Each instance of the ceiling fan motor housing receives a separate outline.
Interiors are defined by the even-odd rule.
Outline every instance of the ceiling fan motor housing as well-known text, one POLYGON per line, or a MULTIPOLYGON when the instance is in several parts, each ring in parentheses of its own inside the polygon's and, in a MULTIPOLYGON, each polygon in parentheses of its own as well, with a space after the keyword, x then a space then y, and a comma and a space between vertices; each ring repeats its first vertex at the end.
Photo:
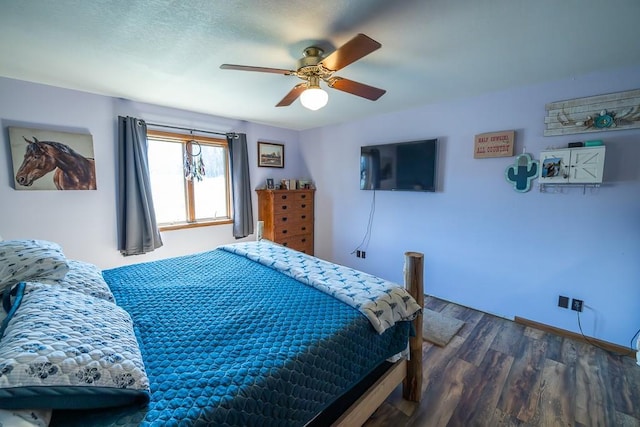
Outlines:
POLYGON ((307 79, 311 76, 321 76, 324 70, 321 67, 320 63, 323 58, 322 56, 324 52, 323 50, 317 47, 309 47, 304 50, 304 56, 300 59, 298 61, 296 73, 301 79, 307 79))

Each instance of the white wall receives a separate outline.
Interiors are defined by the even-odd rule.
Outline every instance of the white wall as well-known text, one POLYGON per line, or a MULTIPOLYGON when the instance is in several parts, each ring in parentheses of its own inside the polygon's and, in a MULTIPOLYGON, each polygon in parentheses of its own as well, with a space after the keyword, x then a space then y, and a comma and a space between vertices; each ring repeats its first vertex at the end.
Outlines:
MULTIPOLYGON (((559 295, 585 300, 581 321, 585 334, 628 347, 630 338, 640 326, 640 166, 640 129, 544 138, 544 105, 549 102, 640 88, 640 67, 495 93, 476 98, 438 104, 370 118, 361 121, 302 132, 300 139, 301 152, 317 185, 316 255, 400 282, 402 278, 403 253, 408 250, 424 252, 426 293, 506 317, 518 316, 578 332, 577 312, 556 307, 559 295), (516 153, 525 149, 537 159, 540 151, 549 147, 565 147, 568 142, 602 138, 606 143, 605 184, 597 190, 568 189, 559 194, 541 193, 536 189, 521 195, 504 178, 505 169, 515 158, 473 159, 473 143, 476 133, 516 129, 516 153), (365 236, 373 192, 359 190, 359 146, 434 137, 440 138, 439 189, 436 193, 376 192, 375 213, 366 260, 350 254, 365 236)), ((428 81, 420 90, 430 90, 428 81)))
MULTIPOLYGON (((55 241, 61 244, 67 257, 92 262, 102 268, 169 257, 206 250, 234 241, 231 225, 204 227, 162 232, 164 246, 154 252, 140 256, 122 257, 117 250, 116 192, 117 116, 135 116, 151 122, 224 132, 231 131, 247 133, 252 189, 261 186, 267 177, 286 178, 301 178, 308 175, 306 168, 300 160, 297 145, 298 132, 251 123, 173 109, 9 79, 0 78, 0 124, 2 128, 0 158, 0 232, 5 239, 24 238, 35 238, 55 241), (15 126, 72 132, 89 133, 93 136, 94 154, 96 161, 97 191, 14 191, 8 132, 8 126, 15 126), (285 169, 257 168, 257 140, 285 143, 285 169)), ((254 216, 257 221, 257 196, 253 193, 254 216)))
POLYGON ((299 133, 283 129, 7 79, 0 77, 0 166, 0 234, 5 238, 39 238, 60 242, 68 257, 92 262, 103 268, 206 250, 233 240, 230 225, 163 232, 164 247, 147 255, 123 258, 116 249, 115 177, 116 173, 116 116, 131 115, 155 122, 222 131, 233 130, 248 134, 252 187, 262 186, 266 178, 312 178, 316 183, 316 255, 400 282, 404 250, 425 252, 425 287, 430 294, 507 317, 518 316, 578 332, 576 313, 556 307, 558 294, 585 300, 586 307, 581 317, 585 334, 626 346, 640 324, 640 194, 640 129, 545 138, 543 134, 544 103, 632 89, 640 87, 640 68, 636 67, 435 105, 299 133), (504 170, 514 159, 472 159, 474 134, 515 128, 517 153, 524 147, 537 158, 541 149, 587 139, 602 138, 607 146, 604 187, 584 195, 576 189, 557 194, 516 193, 504 179, 504 170), (7 126, 33 127, 93 134, 98 191, 14 191, 7 126), (364 261, 350 254, 365 234, 373 192, 359 191, 359 146, 434 137, 441 138, 439 189, 437 193, 377 192, 371 240, 364 261), (285 169, 257 168, 257 140, 286 144, 285 169))

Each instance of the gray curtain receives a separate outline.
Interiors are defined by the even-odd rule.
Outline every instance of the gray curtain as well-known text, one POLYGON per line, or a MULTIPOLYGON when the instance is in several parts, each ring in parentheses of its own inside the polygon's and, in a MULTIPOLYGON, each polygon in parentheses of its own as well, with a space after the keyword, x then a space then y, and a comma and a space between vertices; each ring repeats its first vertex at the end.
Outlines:
POLYGON ((233 211, 233 236, 237 239, 245 237, 253 233, 253 219, 249 169, 246 134, 227 134, 230 157, 232 189, 233 211))
POLYGON ((147 129, 145 122, 136 118, 118 116, 118 212, 118 250, 125 256, 143 254, 154 250, 162 246, 161 236, 157 226, 152 197, 149 175, 147 129))

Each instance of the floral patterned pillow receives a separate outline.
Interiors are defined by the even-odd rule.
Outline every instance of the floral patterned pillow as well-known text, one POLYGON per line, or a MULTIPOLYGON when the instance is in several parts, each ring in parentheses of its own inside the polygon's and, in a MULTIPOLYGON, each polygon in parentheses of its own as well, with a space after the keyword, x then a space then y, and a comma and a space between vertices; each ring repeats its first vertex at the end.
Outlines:
POLYGON ((44 279, 50 279, 54 280, 63 278, 68 270, 68 264, 60 246, 56 243, 40 240, 8 240, 0 242, 0 288, 14 285, 22 281, 36 281, 44 279))
POLYGON ((23 427, 48 427, 52 414, 52 410, 40 409, 18 410, 0 410, 0 426, 23 427))
MULTIPOLYGON (((17 308, 12 308, 13 315, 4 321, 6 328, 0 342, 0 409, 31 409, 35 408, 74 409, 98 408, 149 402, 149 384, 141 354, 134 332, 132 319, 125 310, 108 301, 56 286, 39 286, 29 292, 16 297, 17 308)), ((20 285, 17 290, 22 290, 26 286, 20 285)))
POLYGON ((67 260, 69 270, 63 278, 55 280, 51 279, 40 280, 40 283, 59 285, 67 289, 83 293, 112 302, 116 301, 109 287, 105 281, 100 270, 94 265, 86 262, 75 260, 67 260))

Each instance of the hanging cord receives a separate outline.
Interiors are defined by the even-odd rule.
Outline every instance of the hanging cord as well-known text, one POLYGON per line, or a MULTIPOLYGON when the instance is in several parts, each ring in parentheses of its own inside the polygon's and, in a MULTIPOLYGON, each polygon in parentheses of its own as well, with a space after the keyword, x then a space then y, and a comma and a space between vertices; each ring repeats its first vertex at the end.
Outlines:
MULTIPOLYGON (((633 340, 635 340, 638 335, 639 333, 640 335, 640 329, 638 329, 635 334, 631 337, 631 341, 629 341, 629 347, 633 349, 634 348, 633 340)), ((640 351, 639 349, 638 351, 640 351)))
POLYGON ((633 348, 633 338, 640 333, 640 330, 632 337, 631 342, 630 350, 626 353, 619 353, 609 349, 603 347, 597 343, 591 340, 584 334, 581 323, 580 316, 580 311, 577 311, 577 317, 580 333, 585 341, 589 344, 602 350, 614 356, 621 357, 627 357, 632 355, 635 351, 633 348))
POLYGON ((193 137, 193 131, 191 131, 192 139, 185 147, 184 158, 184 167, 185 179, 192 180, 202 181, 206 174, 205 167, 202 157, 202 147, 193 137), (198 152, 193 154, 193 149, 194 145, 198 147, 198 152))
POLYGON ((370 211, 366 232, 364 237, 362 241, 351 253, 352 254, 356 253, 358 250, 362 250, 366 251, 371 237, 371 232, 372 226, 375 210, 375 196, 376 192, 373 189, 373 194, 370 211))

